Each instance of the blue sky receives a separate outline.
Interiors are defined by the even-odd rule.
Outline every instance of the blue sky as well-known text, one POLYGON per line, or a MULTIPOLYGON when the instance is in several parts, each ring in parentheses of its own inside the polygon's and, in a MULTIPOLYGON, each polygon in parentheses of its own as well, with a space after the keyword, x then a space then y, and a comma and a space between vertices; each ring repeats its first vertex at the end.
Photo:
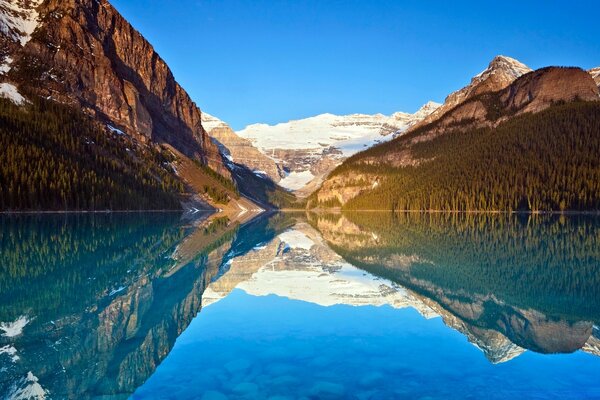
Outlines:
POLYGON ((430 99, 441 103, 446 95, 468 83, 471 77, 483 70, 495 55, 502 54, 516 58, 533 68, 551 65, 576 65, 587 69, 600 65, 600 25, 597 21, 597 3, 590 1, 513 1, 491 2, 477 1, 305 0, 111 0, 115 6, 154 46, 171 67, 177 79, 202 109, 228 122, 237 130, 251 123, 277 123, 327 112, 339 114, 413 112, 430 99))

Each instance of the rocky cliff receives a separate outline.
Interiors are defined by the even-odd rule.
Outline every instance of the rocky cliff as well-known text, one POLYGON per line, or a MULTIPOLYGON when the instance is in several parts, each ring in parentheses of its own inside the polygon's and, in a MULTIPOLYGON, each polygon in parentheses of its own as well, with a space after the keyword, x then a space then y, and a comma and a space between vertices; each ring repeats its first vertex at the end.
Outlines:
POLYGON ((259 174, 264 173, 275 182, 279 182, 285 175, 281 166, 275 162, 275 160, 260 152, 249 140, 242 138, 236 134, 228 124, 213 116, 203 112, 202 117, 202 125, 209 135, 221 149, 221 152, 231 161, 245 166, 259 174))
POLYGON ((185 91, 176 81, 170 69, 147 40, 128 23, 107 0, 4 0, 0 6, 2 30, 0 35, 3 81, 13 83, 25 97, 38 95, 81 108, 98 119, 133 136, 143 143, 168 143, 187 156, 196 158, 221 173, 228 174, 217 147, 211 141, 202 127, 200 110, 185 91))

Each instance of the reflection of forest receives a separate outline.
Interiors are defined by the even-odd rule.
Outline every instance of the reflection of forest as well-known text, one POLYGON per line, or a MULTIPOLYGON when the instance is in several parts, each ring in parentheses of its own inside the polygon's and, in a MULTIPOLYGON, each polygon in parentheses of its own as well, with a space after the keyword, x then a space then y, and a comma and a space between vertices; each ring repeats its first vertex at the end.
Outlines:
MULTIPOLYGON (((182 223, 178 214, 115 214, 109 215, 69 215, 8 217, 0 219, 2 225, 1 248, 3 267, 0 273, 0 300, 3 304, 0 319, 2 327, 12 327, 17 320, 26 324, 14 337, 0 336, 0 367, 6 369, 0 378, 0 393, 19 394, 46 391, 54 398, 86 398, 109 395, 124 399, 145 381, 169 352, 177 338, 201 309, 202 292, 218 274, 225 258, 230 256, 232 243, 249 237, 247 228, 229 220, 210 218, 195 224, 182 223)), ((262 222, 262 232, 268 231, 267 223, 262 222)))
POLYGON ((436 303, 447 315, 447 324, 451 317, 478 329, 491 329, 502 333, 519 346, 541 352, 571 352, 583 347, 598 354, 596 325, 600 319, 600 224, 597 218, 589 217, 541 216, 510 216, 498 214, 432 214, 350 213, 342 215, 310 215, 309 219, 333 249, 354 265, 375 274, 389 279, 423 296, 424 301, 436 303))

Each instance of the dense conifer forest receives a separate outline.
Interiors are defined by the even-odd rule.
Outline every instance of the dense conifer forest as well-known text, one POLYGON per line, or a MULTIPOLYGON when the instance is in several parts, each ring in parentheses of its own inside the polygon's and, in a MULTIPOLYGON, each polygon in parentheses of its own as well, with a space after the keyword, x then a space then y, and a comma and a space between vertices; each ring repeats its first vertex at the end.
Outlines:
POLYGON ((396 168, 384 163, 374 165, 363 162, 366 157, 375 158, 406 149, 408 141, 416 135, 423 134, 422 130, 355 155, 333 172, 333 176, 351 172, 369 173, 380 177, 380 184, 376 189, 363 192, 343 206, 349 210, 372 209, 398 210, 507 211, 527 211, 600 210, 600 103, 576 102, 556 105, 542 112, 515 117, 495 128, 460 130, 412 145, 409 152, 420 162, 415 166, 396 168))
POLYGON ((138 146, 129 138, 116 132, 107 132, 99 125, 82 113, 64 105, 37 98, 30 104, 20 108, 7 100, 0 98, 0 211, 31 210, 121 210, 180 209, 179 195, 185 188, 168 167, 169 155, 155 148, 138 146))

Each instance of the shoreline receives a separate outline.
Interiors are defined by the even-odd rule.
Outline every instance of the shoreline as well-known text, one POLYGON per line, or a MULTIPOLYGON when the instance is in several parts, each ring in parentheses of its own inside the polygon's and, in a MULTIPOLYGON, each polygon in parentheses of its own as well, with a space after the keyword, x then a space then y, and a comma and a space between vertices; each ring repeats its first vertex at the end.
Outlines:
MULTIPOLYGON (((105 210, 101 211, 79 210, 69 210, 65 211, 1 211, 0 215, 16 215, 39 214, 48 214, 46 215, 55 214, 117 214, 134 213, 138 214, 145 213, 185 213, 188 211, 182 210, 105 210)), ((214 210, 198 210, 198 212, 210 212, 214 210)))
MULTIPOLYGON (((276 213, 280 212, 285 213, 328 213, 330 214, 363 212, 374 213, 408 213, 431 214, 491 214, 554 215, 587 215, 600 216, 600 210, 588 211, 578 211, 574 210, 564 211, 498 211, 462 211, 456 210, 452 211, 448 210, 389 210, 367 209, 355 210, 329 209, 314 209, 310 210, 304 209, 293 209, 286 208, 282 209, 275 209, 267 211, 276 213)), ((185 213, 190 212, 185 210, 173 210, 166 209, 162 210, 104 210, 100 211, 84 210, 42 211, 0 211, 0 215, 54 214, 125 214, 129 213, 133 214, 152 213, 185 213)), ((209 213, 214 212, 214 209, 197 209, 194 213, 209 213)))

